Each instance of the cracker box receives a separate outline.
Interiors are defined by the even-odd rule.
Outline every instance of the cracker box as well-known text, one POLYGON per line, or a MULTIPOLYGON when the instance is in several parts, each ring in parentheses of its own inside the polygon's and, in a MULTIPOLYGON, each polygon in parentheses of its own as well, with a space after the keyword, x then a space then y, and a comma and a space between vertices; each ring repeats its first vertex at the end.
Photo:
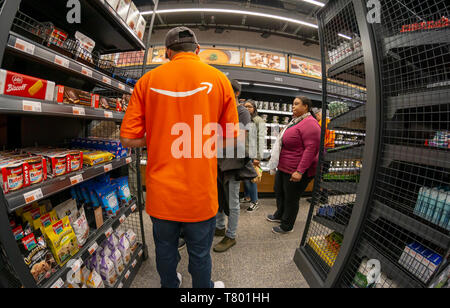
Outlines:
POLYGON ((127 19, 126 21, 129 27, 134 31, 138 23, 140 14, 139 15, 139 11, 136 6, 133 2, 131 2, 128 14, 127 19))
POLYGON ((145 18, 141 15, 139 13, 139 17, 137 25, 135 29, 135 31, 138 37, 139 37, 142 41, 144 36, 146 24, 145 18))
POLYGON ((120 0, 116 10, 117 14, 122 18, 122 20, 126 21, 128 15, 129 7, 130 9, 131 0, 120 0))
POLYGON ((24 97, 51 101, 53 100, 54 94, 55 83, 54 82, 41 79, 17 73, 1 69, 0 70, 0 94, 12 96, 24 97))

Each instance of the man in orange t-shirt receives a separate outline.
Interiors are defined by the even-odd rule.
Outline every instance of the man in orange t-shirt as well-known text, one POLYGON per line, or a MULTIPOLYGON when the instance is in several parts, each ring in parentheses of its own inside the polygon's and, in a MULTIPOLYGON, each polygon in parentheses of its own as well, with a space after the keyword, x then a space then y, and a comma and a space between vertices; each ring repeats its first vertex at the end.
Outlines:
POLYGON ((179 287, 181 280, 180 274, 175 273, 180 257, 178 251, 178 239, 182 228, 189 255, 189 271, 192 276, 193 287, 207 288, 215 286, 224 286, 221 282, 212 283, 211 278, 211 260, 210 251, 215 229, 215 219, 218 209, 217 176, 217 151, 223 148, 215 141, 227 137, 231 139, 238 137, 238 117, 233 89, 227 77, 218 70, 200 61, 198 54, 200 49, 194 32, 185 27, 178 27, 169 31, 166 36, 166 56, 171 61, 145 74, 136 84, 121 127, 121 140, 125 147, 140 147, 147 146, 148 158, 146 174, 146 210, 153 222, 153 232, 156 249, 156 261, 162 287, 179 287))

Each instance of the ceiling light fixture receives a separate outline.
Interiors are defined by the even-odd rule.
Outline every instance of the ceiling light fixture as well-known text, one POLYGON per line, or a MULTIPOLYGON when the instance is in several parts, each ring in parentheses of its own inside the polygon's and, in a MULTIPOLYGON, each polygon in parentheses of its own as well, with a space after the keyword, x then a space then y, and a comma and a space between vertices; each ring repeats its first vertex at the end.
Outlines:
POLYGON ((237 81, 242 85, 250 85, 250 83, 248 82, 237 81))
POLYGON ((321 2, 313 0, 304 0, 302 1, 307 2, 321 7, 325 6, 325 4, 321 2))
POLYGON ((294 91, 299 91, 299 89, 297 88, 284 87, 282 86, 272 85, 266 84, 254 83, 254 86, 266 87, 271 88, 276 88, 289 90, 294 91))
POLYGON ((343 38, 347 39, 348 40, 352 40, 352 38, 346 35, 339 33, 338 35, 343 38))
MULTIPOLYGON (((314 24, 300 20, 281 16, 251 11, 240 10, 230 9, 205 8, 183 8, 181 9, 174 9, 156 10, 156 14, 182 13, 189 12, 201 12, 222 13, 237 14, 254 16, 270 18, 292 23, 299 24, 313 28, 318 28, 318 26, 314 24)), ((143 15, 149 15, 153 14, 153 11, 147 11, 140 14, 143 15)))

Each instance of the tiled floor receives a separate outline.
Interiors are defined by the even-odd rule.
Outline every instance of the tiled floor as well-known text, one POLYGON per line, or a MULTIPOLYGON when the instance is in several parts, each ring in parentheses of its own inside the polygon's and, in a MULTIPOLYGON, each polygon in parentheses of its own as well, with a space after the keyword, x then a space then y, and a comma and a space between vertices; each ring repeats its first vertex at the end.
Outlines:
MULTIPOLYGON (((295 264, 293 260, 295 249, 299 246, 310 204, 305 199, 301 200, 299 213, 293 233, 282 235, 272 233, 271 228, 278 224, 269 222, 264 218, 269 214, 273 214, 276 208, 275 199, 260 199, 261 207, 255 213, 249 213, 245 210, 247 205, 242 204, 236 245, 224 253, 211 252, 213 264, 212 271, 212 281, 220 280, 224 282, 226 287, 233 288, 308 288, 308 285, 295 264)), ((146 240, 149 247, 149 258, 144 262, 131 287, 136 288, 160 288, 159 276, 156 270, 151 221, 146 213, 144 218, 146 240)), ((188 257, 187 250, 183 249, 180 253, 182 258, 177 269, 183 276, 182 288, 189 288, 193 285, 188 270, 188 257)), ((213 245, 220 241, 220 237, 215 237, 213 245)))

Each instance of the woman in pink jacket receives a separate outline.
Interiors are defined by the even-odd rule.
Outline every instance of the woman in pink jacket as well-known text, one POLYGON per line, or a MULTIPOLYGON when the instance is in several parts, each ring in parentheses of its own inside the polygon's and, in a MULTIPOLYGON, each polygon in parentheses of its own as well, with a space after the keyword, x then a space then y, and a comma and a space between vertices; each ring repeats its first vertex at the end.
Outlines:
POLYGON ((273 148, 269 168, 273 169, 277 168, 274 188, 276 196, 277 210, 273 215, 268 215, 267 220, 274 222, 280 222, 282 225, 273 227, 272 232, 282 234, 294 231, 293 230, 299 209, 299 202, 301 197, 308 185, 315 176, 320 146, 320 142, 321 128, 312 111, 312 103, 310 99, 306 97, 296 97, 293 103, 293 119, 280 134, 273 148))

